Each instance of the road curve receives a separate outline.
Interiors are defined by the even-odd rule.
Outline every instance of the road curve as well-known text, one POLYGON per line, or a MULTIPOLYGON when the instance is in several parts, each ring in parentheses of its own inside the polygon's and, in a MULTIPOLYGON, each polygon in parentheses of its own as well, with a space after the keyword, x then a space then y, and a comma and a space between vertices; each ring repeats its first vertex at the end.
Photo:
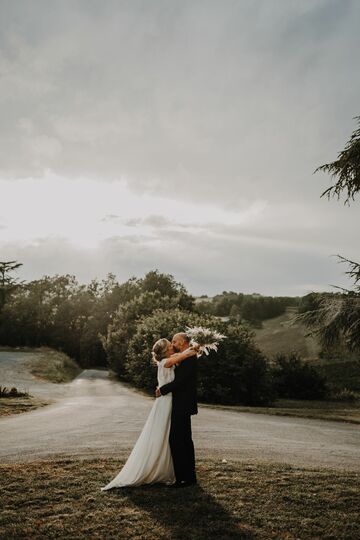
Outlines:
MULTIPOLYGON (((34 387, 44 397, 49 396, 54 386, 57 401, 52 405, 30 412, 0 419, 0 462, 21 462, 39 458, 46 459, 57 456, 126 456, 138 437, 153 403, 153 398, 145 396, 111 379, 106 371, 94 370, 85 370, 71 384, 57 385, 27 379, 27 386, 34 394, 34 387)), ((357 425, 328 421, 274 416, 200 407, 198 415, 192 417, 193 435, 197 456, 212 456, 221 459, 287 463, 295 466, 320 467, 360 471, 360 429, 357 425)), ((0 368, 5 365, 4 353, 0 353, 0 368)))

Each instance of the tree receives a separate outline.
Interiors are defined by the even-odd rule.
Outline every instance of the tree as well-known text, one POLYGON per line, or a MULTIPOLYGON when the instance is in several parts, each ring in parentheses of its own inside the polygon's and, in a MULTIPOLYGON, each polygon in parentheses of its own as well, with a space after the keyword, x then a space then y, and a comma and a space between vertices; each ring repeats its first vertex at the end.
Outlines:
POLYGON ((229 316, 232 319, 239 321, 241 320, 241 310, 239 306, 235 304, 231 307, 231 308, 229 316))
POLYGON ((158 291, 162 296, 172 298, 177 297, 177 302, 181 308, 185 309, 192 310, 194 305, 194 299, 187 291, 184 285, 178 282, 174 279, 173 275, 160 273, 158 270, 154 270, 147 273, 143 279, 139 281, 143 293, 144 292, 153 292, 158 291))
POLYGON ((121 377, 126 377, 127 375, 125 368, 130 341, 136 330, 137 325, 140 319, 149 315, 158 309, 172 309, 181 307, 178 302, 178 296, 163 296, 157 289, 153 291, 147 291, 142 293, 128 302, 120 306, 113 316, 112 321, 108 326, 106 335, 101 335, 100 338, 107 356, 107 360, 110 367, 121 377))
MULTIPOLYGON (((313 305, 307 310, 295 317, 292 321, 304 323, 310 330, 309 335, 318 335, 324 349, 344 344, 346 349, 352 352, 360 350, 360 264, 342 256, 337 255, 341 262, 349 262, 350 269, 346 273, 354 279, 354 289, 350 290, 342 287, 333 286, 344 291, 340 293, 318 293, 315 300, 311 299, 313 305)), ((347 196, 345 202, 349 204, 350 199, 354 200, 354 196, 360 191, 360 126, 353 134, 336 161, 318 167, 314 172, 322 170, 330 173, 332 177, 338 177, 336 183, 322 193, 321 197, 327 194, 329 199, 331 195, 336 195, 340 198, 341 193, 345 191, 347 196)), ((360 115, 356 117, 360 124, 360 115)))
POLYGON ((314 172, 321 171, 330 173, 332 178, 337 178, 335 184, 324 191, 321 196, 327 195, 329 199, 337 194, 338 200, 343 192, 346 191, 346 198, 344 204, 349 204, 350 199, 354 200, 354 195, 360 191, 360 115, 353 118, 358 120, 359 126, 353 133, 350 139, 346 144, 345 148, 338 155, 338 159, 330 163, 319 166, 314 172))
POLYGON ((341 287, 333 286, 346 292, 331 293, 333 292, 316 293, 312 293, 311 303, 307 303, 307 309, 295 317, 293 321, 301 322, 310 330, 307 335, 312 335, 317 336, 322 346, 323 350, 329 350, 333 349, 337 346, 343 344, 348 351, 355 352, 360 350, 360 284, 359 265, 339 255, 338 256, 342 262, 349 262, 352 268, 347 273, 355 278, 355 286, 354 290, 349 290, 341 287))
POLYGON ((18 283, 18 279, 10 276, 9 273, 13 271, 23 265, 23 263, 19 263, 16 261, 4 261, 0 263, 0 313, 6 302, 8 297, 15 289, 21 285, 24 281, 18 283))

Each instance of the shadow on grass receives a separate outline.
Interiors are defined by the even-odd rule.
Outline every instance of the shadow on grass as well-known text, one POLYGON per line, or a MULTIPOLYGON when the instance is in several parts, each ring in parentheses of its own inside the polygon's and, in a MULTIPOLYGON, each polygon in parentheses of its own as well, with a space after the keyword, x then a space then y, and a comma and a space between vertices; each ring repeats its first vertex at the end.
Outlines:
POLYGON ((217 502, 215 498, 198 485, 175 489, 160 485, 152 485, 133 488, 124 488, 111 490, 116 498, 125 498, 145 513, 167 530, 168 537, 174 539, 186 538, 199 540, 212 538, 248 540, 254 538, 251 533, 236 517, 231 515, 217 502))

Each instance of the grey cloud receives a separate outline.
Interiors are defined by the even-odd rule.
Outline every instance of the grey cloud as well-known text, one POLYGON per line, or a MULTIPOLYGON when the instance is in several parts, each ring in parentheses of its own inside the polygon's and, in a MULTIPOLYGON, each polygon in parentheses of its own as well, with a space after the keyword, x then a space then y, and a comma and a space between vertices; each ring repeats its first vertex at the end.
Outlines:
POLYGON ((108 215, 101 219, 101 221, 108 222, 118 223, 125 226, 130 227, 134 227, 145 226, 156 229, 161 228, 172 229, 176 228, 185 229, 201 229, 208 226, 206 225, 201 225, 194 223, 182 223, 178 221, 170 219, 162 215, 158 214, 154 214, 142 218, 138 217, 124 219, 118 215, 108 215))
POLYGON ((47 169, 67 178, 85 177, 107 182, 123 180, 136 192, 217 205, 229 210, 247 209, 254 199, 267 200, 270 211, 265 218, 251 224, 233 225, 215 222, 210 211, 206 224, 184 223, 156 215, 126 219, 118 214, 107 214, 100 220, 134 228, 134 234, 110 237, 95 250, 78 249, 64 239, 43 239, 36 245, 2 244, 1 256, 22 261, 28 279, 47 273, 73 272, 83 281, 113 270, 121 280, 156 267, 172 273, 195 293, 216 293, 226 288, 268 294, 301 294, 313 286, 326 288, 330 282, 349 286, 342 269, 329 259, 334 252, 358 260, 358 207, 343 209, 340 202, 318 199, 331 180, 325 175, 312 176, 316 166, 335 158, 354 128, 353 116, 359 113, 360 71, 354 68, 353 52, 360 49, 360 2, 345 0, 303 0, 297 3, 286 0, 223 0, 169 2, 164 0, 142 1, 34 0, 23 2, 4 0, 0 3, 0 94, 1 112, 0 135, 0 178, 10 180, 44 175, 47 169), (149 227, 148 234, 137 234, 136 227, 149 227))
POLYGON ((197 233, 221 242, 233 243, 232 249, 237 249, 237 245, 246 244, 252 244, 260 249, 264 246, 271 246, 276 249, 309 253, 309 252, 329 254, 341 252, 350 257, 356 257, 358 253, 358 242, 353 228, 358 219, 358 210, 355 206, 334 208, 335 200, 332 205, 328 204, 319 215, 316 203, 308 203, 305 208, 302 204, 293 204, 285 206, 270 206, 266 214, 260 221, 248 222, 236 224, 227 224, 214 221, 199 223, 185 223, 167 218, 160 215, 151 215, 143 218, 139 217, 128 219, 123 219, 119 216, 112 216, 119 224, 134 227, 148 226, 151 231, 151 238, 165 239, 172 242, 177 238, 183 238, 189 241, 197 233), (338 227, 340 221, 343 227, 338 227))
POLYGON ((126 179, 132 188, 179 198, 195 197, 236 208, 257 197, 276 198, 319 196, 321 182, 310 176, 315 167, 338 151, 352 127, 352 117, 357 113, 360 73, 353 69, 350 53, 360 46, 358 27, 360 3, 347 1, 306 1, 298 3, 284 1, 202 2, 98 2, 78 1, 71 4, 30 0, 26 3, 1 2, 1 100, 4 107, 0 139, 2 149, 1 174, 5 179, 41 174, 48 168, 62 175, 94 177, 106 181, 126 179))
POLYGON ((260 251, 255 244, 218 239, 209 234, 188 234, 179 232, 167 238, 161 238, 161 243, 155 238, 138 236, 132 237, 111 237, 100 243, 97 249, 79 249, 64 238, 43 238, 27 244, 8 243, 1 246, 2 259, 20 260, 23 264, 18 273, 20 279, 37 279, 43 275, 50 275, 72 273, 83 283, 88 282, 95 277, 102 278, 109 272, 114 272, 121 282, 133 275, 140 276, 152 269, 157 268, 161 271, 172 273, 195 294, 215 294, 225 289, 246 292, 257 292, 270 295, 301 295, 314 290, 333 290, 330 285, 335 284, 349 287, 349 281, 344 274, 345 268, 329 258, 326 253, 288 251, 272 245, 264 245, 260 251))
POLYGON ((161 215, 149 215, 151 216, 147 216, 143 221, 143 224, 155 228, 160 228, 167 227, 172 225, 172 221, 165 217, 161 215))
POLYGON ((108 214, 99 220, 102 222, 110 222, 119 221, 117 220, 121 219, 119 215, 115 214, 108 214))

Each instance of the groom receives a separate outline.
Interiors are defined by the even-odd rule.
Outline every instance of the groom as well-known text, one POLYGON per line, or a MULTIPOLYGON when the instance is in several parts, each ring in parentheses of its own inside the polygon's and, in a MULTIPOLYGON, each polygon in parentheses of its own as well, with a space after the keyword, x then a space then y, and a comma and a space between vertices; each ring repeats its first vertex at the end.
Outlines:
MULTIPOLYGON (((173 381, 160 387, 156 392, 156 397, 172 392, 172 410, 169 440, 173 461, 176 480, 174 487, 181 487, 196 484, 195 458, 194 445, 192 440, 191 425, 191 415, 198 414, 197 401, 197 378, 198 360, 196 354, 181 362, 175 369, 175 377, 173 381)), ((184 333, 179 333, 173 336, 172 343, 174 352, 182 352, 187 349, 190 345, 188 336, 184 333)))

